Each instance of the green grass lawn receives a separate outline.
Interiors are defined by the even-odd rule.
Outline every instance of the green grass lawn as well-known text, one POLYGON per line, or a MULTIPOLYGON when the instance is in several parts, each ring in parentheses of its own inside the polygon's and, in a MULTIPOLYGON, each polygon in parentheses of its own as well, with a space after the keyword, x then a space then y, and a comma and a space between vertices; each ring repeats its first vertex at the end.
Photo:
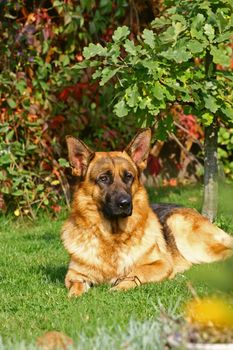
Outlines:
MULTIPOLYGON (((101 286, 93 288, 86 294, 76 299, 68 299, 64 283, 64 279, 68 262, 68 257, 60 241, 60 230, 67 213, 63 213, 59 219, 53 220, 48 217, 42 217, 34 222, 25 222, 11 218, 1 217, 0 222, 0 333, 3 343, 0 342, 0 349, 7 349, 3 345, 9 342, 18 343, 23 340, 28 344, 33 343, 37 337, 49 330, 62 331, 79 344, 76 349, 93 348, 84 338, 95 339, 95 348, 98 349, 98 342, 102 342, 99 349, 104 349, 102 334, 107 334, 106 349, 108 348, 111 337, 124 333, 129 336, 133 328, 138 335, 138 322, 148 330, 160 313, 161 305, 171 313, 181 314, 184 303, 192 296, 187 284, 191 277, 203 270, 202 266, 193 268, 183 275, 179 275, 173 280, 155 284, 146 285, 124 293, 109 293, 109 286, 101 286), (151 322, 149 326, 146 322, 151 322)), ((201 189, 197 186, 184 188, 149 189, 151 200, 159 202, 175 202, 200 209, 201 203, 201 189)), ((233 184, 221 186, 219 201, 219 216, 217 222, 223 228, 233 234, 233 184)), ((208 293, 214 289, 202 280, 195 281, 193 281, 196 292, 201 295, 208 293)), ((212 264, 204 267, 209 274, 219 268, 220 264, 212 264)))

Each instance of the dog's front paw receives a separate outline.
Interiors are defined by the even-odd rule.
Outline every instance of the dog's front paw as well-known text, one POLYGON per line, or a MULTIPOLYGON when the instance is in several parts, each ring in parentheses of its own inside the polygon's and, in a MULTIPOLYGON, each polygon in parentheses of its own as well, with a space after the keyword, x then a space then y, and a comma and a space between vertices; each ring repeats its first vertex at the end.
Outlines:
POLYGON ((123 281, 118 284, 119 285, 113 286, 110 290, 111 292, 118 291, 123 291, 136 287, 136 284, 134 282, 130 281, 123 281))
POLYGON ((78 297, 87 292, 90 287, 90 286, 87 282, 83 282, 77 281, 76 282, 72 282, 70 287, 69 290, 68 296, 69 298, 74 297, 78 297))
POLYGON ((113 286, 110 290, 111 291, 124 291, 129 289, 134 288, 142 284, 137 276, 129 276, 127 277, 117 279, 113 286))

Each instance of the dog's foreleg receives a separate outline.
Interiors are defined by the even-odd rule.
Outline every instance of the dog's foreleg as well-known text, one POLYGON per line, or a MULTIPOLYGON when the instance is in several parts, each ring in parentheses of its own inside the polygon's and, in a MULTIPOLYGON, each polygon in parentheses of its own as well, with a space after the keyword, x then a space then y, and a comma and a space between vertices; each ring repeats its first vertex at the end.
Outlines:
POLYGON ((130 274, 125 277, 120 278, 116 280, 115 285, 110 289, 113 291, 130 289, 142 284, 152 282, 158 282, 169 277, 173 270, 172 266, 169 260, 163 259, 159 259, 159 260, 149 263, 143 265, 137 266, 130 272, 130 274))
POLYGON ((86 279, 84 275, 80 274, 74 270, 70 269, 69 269, 66 275, 65 279, 65 283, 66 287, 69 291, 68 296, 71 297, 76 297, 80 296, 84 293, 87 292, 91 285, 91 282, 88 281, 88 279, 86 279))

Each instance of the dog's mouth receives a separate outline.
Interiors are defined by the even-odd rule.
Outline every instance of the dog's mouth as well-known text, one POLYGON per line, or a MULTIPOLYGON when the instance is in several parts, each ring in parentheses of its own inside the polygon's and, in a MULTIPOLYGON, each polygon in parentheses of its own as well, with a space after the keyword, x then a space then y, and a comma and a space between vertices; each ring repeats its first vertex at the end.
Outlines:
POLYGON ((119 193, 116 195, 107 195, 102 205, 102 210, 104 214, 105 217, 111 220, 112 219, 125 218, 131 215, 132 215, 132 208, 133 210, 132 202, 132 198, 131 194, 127 193, 119 193))
POLYGON ((124 218, 128 217, 132 215, 132 203, 129 203, 131 204, 126 207, 128 208, 121 208, 117 207, 117 208, 113 205, 114 206, 107 204, 109 205, 104 204, 102 208, 103 213, 106 218, 110 220, 118 219, 120 218, 124 218))

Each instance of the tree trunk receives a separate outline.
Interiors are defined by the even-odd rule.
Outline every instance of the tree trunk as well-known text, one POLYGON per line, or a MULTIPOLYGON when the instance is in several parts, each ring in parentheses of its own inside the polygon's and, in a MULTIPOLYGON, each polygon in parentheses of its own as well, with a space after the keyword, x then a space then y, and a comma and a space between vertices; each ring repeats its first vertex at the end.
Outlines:
POLYGON ((218 128, 216 120, 214 120, 211 125, 205 128, 205 146, 204 169, 204 196, 203 201, 202 214, 208 218, 212 222, 215 218, 217 214, 218 198, 218 173, 217 150, 217 146, 218 128))

